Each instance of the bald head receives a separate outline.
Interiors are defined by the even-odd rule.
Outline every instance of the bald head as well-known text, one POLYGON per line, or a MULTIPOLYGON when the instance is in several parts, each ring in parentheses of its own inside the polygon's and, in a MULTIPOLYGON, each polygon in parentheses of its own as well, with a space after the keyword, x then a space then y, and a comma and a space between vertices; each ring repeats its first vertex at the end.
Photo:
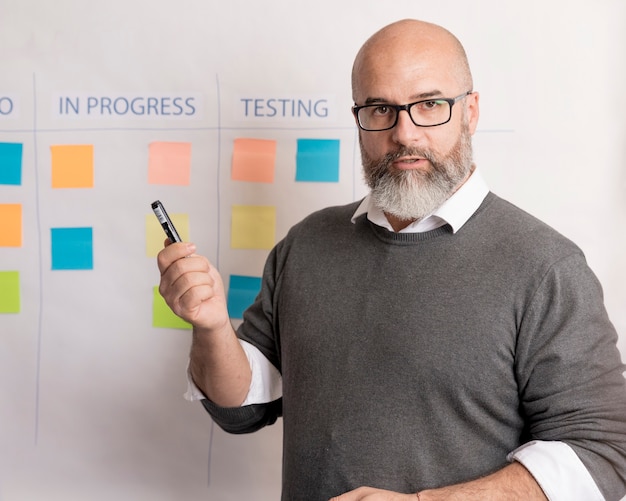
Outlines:
MULTIPOLYGON (((440 26, 422 21, 407 19, 390 24, 377 32, 366 41, 356 56, 352 73, 353 98, 357 103, 358 96, 362 94, 363 80, 372 78, 372 71, 382 72, 388 67, 390 71, 389 77, 393 78, 393 72, 405 65, 413 67, 417 64, 423 65, 424 71, 437 71, 445 78, 456 80, 460 90, 472 90, 473 85, 471 73, 464 48, 454 35, 440 26)), ((425 73, 430 79, 434 75, 425 73)))

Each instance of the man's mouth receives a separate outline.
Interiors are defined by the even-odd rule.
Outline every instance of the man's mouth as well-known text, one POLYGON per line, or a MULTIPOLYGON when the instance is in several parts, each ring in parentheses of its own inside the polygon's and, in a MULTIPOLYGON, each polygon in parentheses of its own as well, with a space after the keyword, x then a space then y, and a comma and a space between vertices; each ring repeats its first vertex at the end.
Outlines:
POLYGON ((392 163, 394 167, 401 170, 412 169, 422 166, 427 161, 423 158, 417 157, 402 157, 393 161, 392 163))

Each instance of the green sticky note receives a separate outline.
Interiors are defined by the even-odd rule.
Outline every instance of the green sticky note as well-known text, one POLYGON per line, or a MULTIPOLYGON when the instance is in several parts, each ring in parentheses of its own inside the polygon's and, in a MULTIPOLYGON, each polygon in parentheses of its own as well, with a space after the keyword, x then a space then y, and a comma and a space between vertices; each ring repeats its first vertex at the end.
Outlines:
POLYGON ((20 299, 19 276, 19 271, 4 271, 0 273, 0 313, 20 313, 20 299))
POLYGON ((174 314, 160 294, 157 285, 153 289, 153 327, 166 328, 190 329, 193 327, 190 324, 174 314))

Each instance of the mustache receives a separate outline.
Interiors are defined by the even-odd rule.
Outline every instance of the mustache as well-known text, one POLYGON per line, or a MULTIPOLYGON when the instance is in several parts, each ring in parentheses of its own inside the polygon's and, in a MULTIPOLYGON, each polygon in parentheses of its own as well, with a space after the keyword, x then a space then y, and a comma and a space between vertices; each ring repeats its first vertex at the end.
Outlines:
POLYGON ((431 162, 432 164, 435 159, 434 156, 430 151, 417 148, 401 147, 396 150, 392 152, 387 153, 382 159, 381 163, 389 164, 403 157, 417 157, 425 159, 431 162))
MULTIPOLYGON (((367 166, 371 176, 375 179, 379 179, 385 176, 408 175, 406 172, 400 173, 390 170, 390 166, 397 160, 404 157, 418 157, 429 161, 435 171, 440 170, 436 156, 431 152, 425 149, 402 146, 393 151, 387 153, 377 161, 370 161, 367 166)), ((420 176, 430 177, 433 174, 429 172, 420 174, 420 176)))

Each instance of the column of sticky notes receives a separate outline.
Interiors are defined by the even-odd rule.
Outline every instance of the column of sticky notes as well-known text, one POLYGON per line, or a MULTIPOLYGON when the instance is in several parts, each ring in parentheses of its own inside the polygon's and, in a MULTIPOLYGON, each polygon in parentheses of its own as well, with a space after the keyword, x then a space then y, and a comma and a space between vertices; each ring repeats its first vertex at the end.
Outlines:
MULTIPOLYGON (((22 247, 22 208, 21 204, 5 203, 0 203, 0 247, 22 247)), ((0 184, 20 186, 22 182, 22 143, 0 143, 0 184)), ((0 313, 18 313, 20 309, 20 276, 18 271, 0 269, 0 313)))
MULTIPOLYGON (((50 147, 51 157, 51 183, 53 189, 91 189, 94 185, 94 145, 55 145, 50 147)), ((51 245, 51 264, 52 270, 93 270, 93 227, 56 227, 50 229, 51 245)))
MULTIPOLYGON (((148 183, 158 185, 189 186, 191 173, 192 144, 188 142, 168 142, 160 141, 149 144, 148 175, 148 183)), ((158 286, 154 286, 152 292, 153 315, 151 324, 156 327, 189 329, 190 325, 175 315, 169 308, 159 293, 158 286)), ((165 235, 154 214, 150 211, 146 216, 146 252, 149 257, 154 258, 163 247, 165 235)), ((190 235, 188 214, 183 213, 169 212, 170 217, 183 241, 188 241, 190 235)))
MULTIPOLYGON (((231 248, 236 249, 255 249, 270 250, 276 242, 276 206, 236 205, 232 207, 231 222, 231 248)), ((256 183, 273 183, 276 166, 277 141, 265 139, 239 138, 234 141, 233 148, 231 176, 234 181, 256 183)), ((295 161, 295 174, 294 178, 296 182, 339 182, 339 151, 340 141, 333 139, 297 139, 297 151, 295 161)), ((231 318, 241 319, 245 310, 253 301, 261 288, 261 277, 231 275, 229 280, 228 307, 231 318)), ((292 168, 287 165, 280 168, 292 168)))
MULTIPOLYGON (((59 145, 50 147, 51 169, 51 187, 55 189, 76 188, 93 188, 93 145, 59 145)), ((51 241, 51 270, 84 270, 93 268, 93 231, 91 227, 49 227, 51 241)), ((0 203, 0 247, 23 247, 23 209, 21 204, 9 203, 0 203)), ((2 142, 0 146, 0 184, 5 185, 21 186, 23 165, 23 144, 2 142)), ((8 270, 0 270, 0 313, 18 313, 20 309, 20 271, 8 270)))

